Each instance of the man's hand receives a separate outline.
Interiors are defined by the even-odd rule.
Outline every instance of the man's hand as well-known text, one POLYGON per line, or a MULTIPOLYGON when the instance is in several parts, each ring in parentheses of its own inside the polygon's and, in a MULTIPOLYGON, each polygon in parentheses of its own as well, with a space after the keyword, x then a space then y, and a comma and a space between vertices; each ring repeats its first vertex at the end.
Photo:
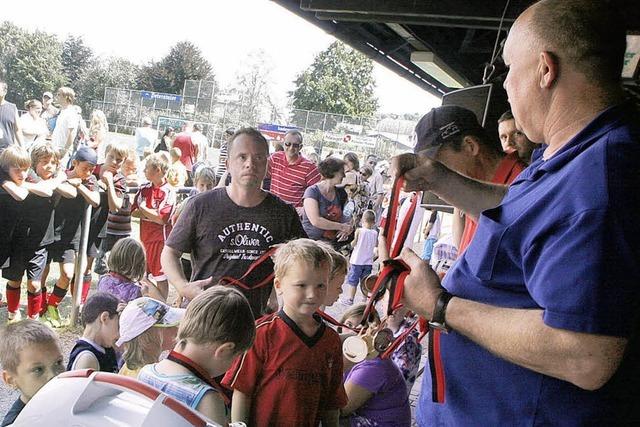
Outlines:
POLYGON ((411 272, 406 278, 404 286, 403 302, 405 306, 426 319, 431 319, 437 299, 443 290, 438 276, 430 267, 427 262, 418 257, 411 249, 404 248, 400 257, 410 268, 411 272))
POLYGON ((182 288, 180 292, 181 296, 182 296, 190 300, 192 300, 206 288, 210 287, 213 283, 213 279, 211 276, 210 278, 189 282, 186 283, 182 288))
POLYGON ((396 176, 404 175, 405 180, 404 191, 429 191, 433 189, 433 184, 444 178, 444 165, 423 155, 416 155, 408 153, 392 158, 392 170, 396 176))

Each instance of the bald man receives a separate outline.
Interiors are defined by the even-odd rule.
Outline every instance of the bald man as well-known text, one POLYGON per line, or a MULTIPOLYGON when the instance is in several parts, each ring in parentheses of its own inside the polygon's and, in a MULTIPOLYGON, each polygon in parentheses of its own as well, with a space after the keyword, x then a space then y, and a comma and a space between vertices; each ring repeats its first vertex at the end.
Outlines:
POLYGON ((404 288, 404 304, 431 321, 430 356, 425 372, 417 414, 418 425, 496 426, 569 425, 637 425, 640 379, 637 335, 640 310, 640 231, 635 218, 640 208, 640 175, 636 166, 640 153, 638 115, 633 106, 624 101, 620 80, 625 47, 625 31, 616 9, 605 1, 573 0, 543 0, 528 8, 514 23, 504 47, 504 60, 510 71, 504 83, 515 119, 530 141, 547 144, 535 152, 530 166, 508 187, 478 182, 454 172, 424 155, 404 155, 394 160, 407 181, 406 190, 429 190, 478 219, 478 229, 472 242, 440 284, 438 276, 412 252, 406 249, 401 256, 412 269, 404 288))

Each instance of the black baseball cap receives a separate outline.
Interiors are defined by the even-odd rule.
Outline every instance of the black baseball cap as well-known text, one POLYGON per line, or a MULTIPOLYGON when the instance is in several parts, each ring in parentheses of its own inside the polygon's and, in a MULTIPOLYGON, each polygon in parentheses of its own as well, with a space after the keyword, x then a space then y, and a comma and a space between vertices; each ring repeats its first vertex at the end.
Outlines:
POLYGON ((455 136, 475 135, 476 136, 485 137, 486 133, 473 112, 465 108, 453 105, 448 105, 435 108, 421 118, 416 125, 414 137, 416 142, 414 148, 414 154, 428 149, 427 155, 432 155, 436 153, 437 149, 455 136))
POLYGON ((97 155, 95 150, 89 147, 85 146, 78 147, 78 149, 74 157, 74 160, 81 162, 85 161, 90 163, 93 165, 97 165, 97 155))

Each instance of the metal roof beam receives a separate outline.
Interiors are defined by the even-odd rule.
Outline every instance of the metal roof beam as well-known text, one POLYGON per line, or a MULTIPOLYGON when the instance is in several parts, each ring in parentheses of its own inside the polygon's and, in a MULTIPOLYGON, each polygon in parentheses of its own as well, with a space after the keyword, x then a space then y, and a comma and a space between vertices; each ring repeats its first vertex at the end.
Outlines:
MULTIPOLYGON (((503 2, 480 0, 417 1, 413 0, 396 0, 392 1, 384 0, 301 0, 300 5, 301 10, 317 12, 372 14, 428 18, 443 18, 459 20, 469 19, 476 21, 481 20, 495 22, 499 22, 504 6, 503 2)), ((522 9, 521 7, 510 7, 505 18, 505 22, 512 22, 522 9)), ((524 3, 521 1, 513 3, 524 3)))
MULTIPOLYGON (((464 20, 446 17, 422 17, 395 15, 362 13, 358 12, 350 13, 320 12, 316 12, 315 15, 319 20, 345 22, 366 22, 393 23, 410 25, 440 27, 497 30, 499 27, 499 21, 493 21, 470 19, 464 19, 464 20)), ((512 21, 506 22, 503 27, 509 27, 512 21)))

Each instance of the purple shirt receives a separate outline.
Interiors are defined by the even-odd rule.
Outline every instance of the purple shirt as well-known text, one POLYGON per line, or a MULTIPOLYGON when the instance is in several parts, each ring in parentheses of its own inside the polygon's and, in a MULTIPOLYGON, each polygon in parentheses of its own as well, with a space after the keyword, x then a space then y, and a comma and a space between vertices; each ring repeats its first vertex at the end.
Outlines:
POLYGON ((389 359, 376 358, 371 360, 366 360, 355 365, 346 376, 345 383, 351 382, 373 393, 372 397, 351 415, 351 426, 377 426, 402 427, 411 425, 411 414, 406 383, 402 374, 396 365, 389 359))
POLYGON ((141 291, 141 287, 137 284, 130 281, 124 277, 115 273, 108 273, 101 277, 98 283, 98 291, 110 293, 123 302, 127 303, 142 296, 141 291))

